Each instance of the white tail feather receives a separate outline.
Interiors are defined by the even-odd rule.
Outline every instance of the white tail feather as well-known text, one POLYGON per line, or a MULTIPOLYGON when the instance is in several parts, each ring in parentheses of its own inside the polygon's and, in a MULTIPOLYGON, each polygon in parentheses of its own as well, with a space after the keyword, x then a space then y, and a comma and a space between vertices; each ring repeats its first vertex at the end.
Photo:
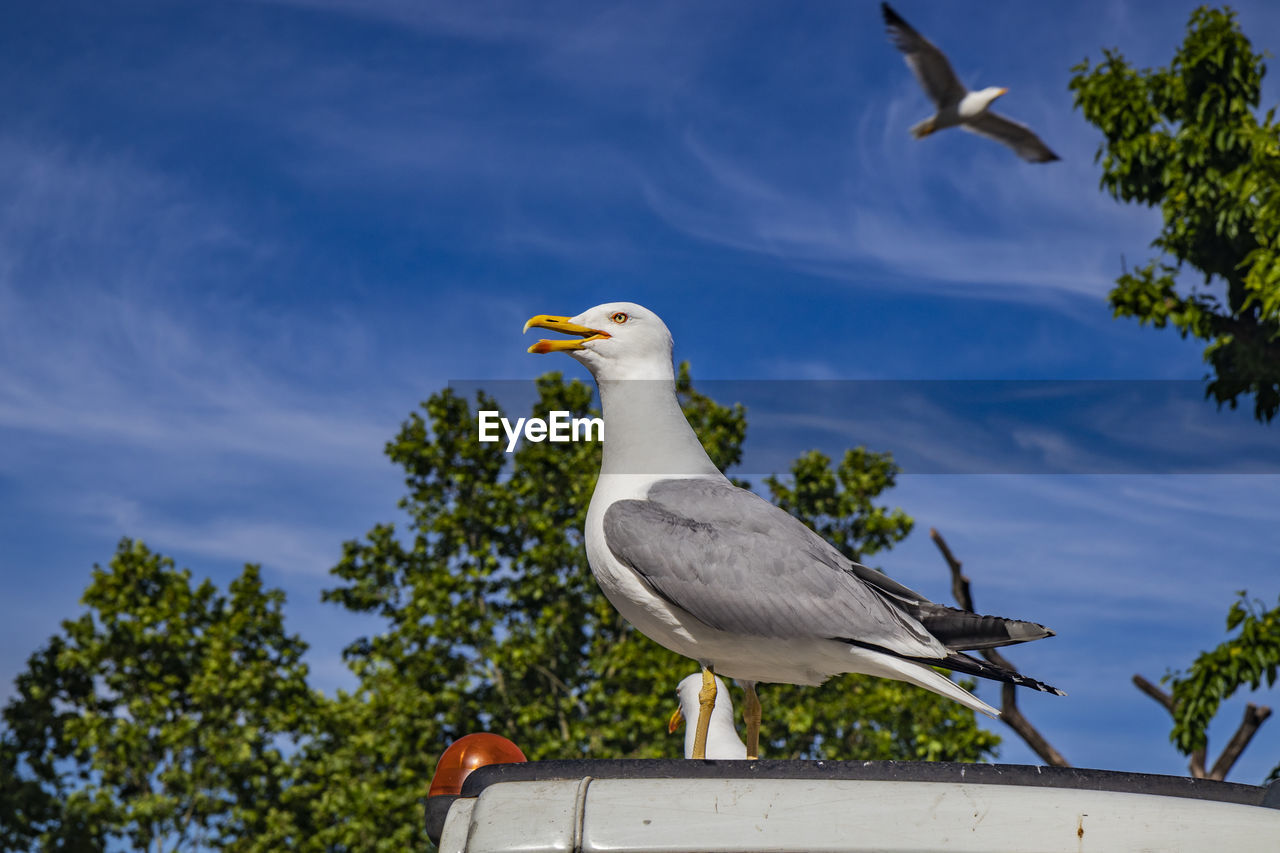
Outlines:
POLYGON ((982 713, 999 720, 1000 712, 957 684, 930 667, 879 652, 854 646, 849 648, 859 660, 859 667, 849 670, 908 682, 947 697, 975 711, 982 713))

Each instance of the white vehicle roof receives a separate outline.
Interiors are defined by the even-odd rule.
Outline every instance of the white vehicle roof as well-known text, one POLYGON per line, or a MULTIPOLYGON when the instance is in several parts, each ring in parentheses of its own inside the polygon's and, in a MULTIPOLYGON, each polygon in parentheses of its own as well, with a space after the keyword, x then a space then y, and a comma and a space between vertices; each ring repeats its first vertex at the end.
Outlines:
POLYGON ((1169 776, 1015 765, 896 762, 604 760, 600 761, 552 761, 482 767, 468 776, 457 799, 438 797, 428 804, 429 825, 442 853, 498 853, 502 851, 822 851, 955 851, 1027 853, 1034 851, 1202 851, 1275 853, 1280 847, 1280 782, 1264 787, 1169 776))

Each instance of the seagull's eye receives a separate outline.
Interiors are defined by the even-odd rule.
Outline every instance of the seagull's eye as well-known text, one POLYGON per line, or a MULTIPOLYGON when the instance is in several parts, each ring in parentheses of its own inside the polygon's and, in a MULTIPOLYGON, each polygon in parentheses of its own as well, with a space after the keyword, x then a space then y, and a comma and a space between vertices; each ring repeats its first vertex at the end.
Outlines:
POLYGON ((619 324, 623 324, 629 319, 627 314, 622 312, 617 312, 612 315, 610 319, 615 323, 619 324))

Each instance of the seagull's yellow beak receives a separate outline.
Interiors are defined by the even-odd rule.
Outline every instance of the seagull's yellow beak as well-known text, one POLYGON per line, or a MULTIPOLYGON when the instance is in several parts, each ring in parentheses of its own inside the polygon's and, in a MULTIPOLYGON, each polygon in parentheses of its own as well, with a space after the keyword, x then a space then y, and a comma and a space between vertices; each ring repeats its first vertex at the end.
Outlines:
POLYGON ((579 350, 584 349, 584 344, 589 341, 606 339, 612 337, 606 332, 572 323, 568 317, 549 315, 536 315, 526 322, 523 332, 527 332, 531 328, 543 328, 562 333, 579 336, 584 340, 540 340, 528 348, 528 352, 539 354, 579 350))
POLYGON ((670 717, 668 724, 668 730, 669 734, 675 732, 680 726, 684 722, 684 718, 680 708, 677 705, 677 707, 670 717))
POLYGON ((1003 87, 998 89, 997 94, 998 96, 1002 96, 1008 93, 1008 89, 1003 87))

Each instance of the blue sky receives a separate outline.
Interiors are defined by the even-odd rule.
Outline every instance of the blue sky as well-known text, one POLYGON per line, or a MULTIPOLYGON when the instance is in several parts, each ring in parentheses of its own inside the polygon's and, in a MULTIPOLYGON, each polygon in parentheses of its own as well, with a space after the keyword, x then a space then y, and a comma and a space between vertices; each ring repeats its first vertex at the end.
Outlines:
MULTIPOLYGON (((289 595, 289 625, 309 641, 316 685, 346 685, 340 647, 371 625, 317 601, 344 541, 397 516, 400 478, 381 450, 414 405, 452 380, 524 380, 552 368, 585 377, 569 360, 529 357, 519 327, 532 313, 575 313, 601 301, 636 300, 663 315, 698 378, 734 380, 1198 380, 1204 373, 1197 344, 1111 318, 1104 297, 1123 262, 1145 262, 1159 213, 1117 205, 1097 190, 1096 134, 1071 107, 1069 66, 1115 45, 1140 66, 1166 64, 1194 3, 897 3, 898 12, 947 51, 965 82, 1010 87, 997 109, 1034 127, 1064 161, 1033 167, 992 142, 953 131, 917 143, 906 132, 929 109, 883 29, 876 2, 417 3, 404 0, 102 4, 53 2, 8 7, 0 42, 0 448, 0 700, 31 652, 73 614, 91 568, 130 535, 223 583, 250 560, 289 595)), ((920 529, 879 563, 896 577, 945 601, 948 580, 926 530, 939 527, 971 572, 980 609, 1044 621, 1060 636, 1010 653, 1028 671, 1069 691, 1068 699, 1027 694, 1026 711, 1070 761, 1085 766, 1180 774, 1186 764, 1166 742, 1167 716, 1128 683, 1134 671, 1155 678, 1218 641, 1236 588, 1275 602, 1280 478, 1233 465, 1139 464, 1116 474, 1097 461, 1078 466, 907 473, 890 499, 916 517, 920 529)), ((1204 405, 1199 415, 1181 407, 1129 410, 1131 435, 1275 448, 1276 431, 1204 405)), ((928 445, 931 408, 904 407, 900 424, 882 419, 863 436, 845 419, 826 425, 836 444, 928 445)), ((1256 49, 1280 50, 1280 7, 1257 0, 1236 5, 1256 49)), ((1257 782, 1280 756, 1280 723, 1261 732, 1232 779, 1257 782)), ((1034 760, 1011 734, 1002 759, 1034 760)), ((1239 718, 1234 704, 1215 740, 1221 746, 1239 718)), ((1047 455, 1054 435, 1019 433, 1047 455)))

